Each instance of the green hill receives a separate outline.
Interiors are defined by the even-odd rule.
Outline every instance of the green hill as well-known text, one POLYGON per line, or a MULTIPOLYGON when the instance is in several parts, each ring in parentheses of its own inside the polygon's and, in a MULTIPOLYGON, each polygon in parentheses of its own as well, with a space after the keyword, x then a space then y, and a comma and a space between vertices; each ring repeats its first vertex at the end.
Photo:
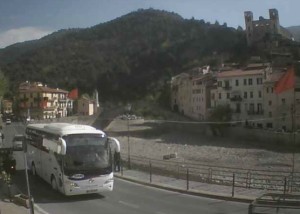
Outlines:
POLYGON ((108 99, 125 100, 138 99, 150 93, 161 90, 166 82, 172 76, 192 67, 201 65, 219 63, 218 59, 221 55, 227 58, 240 59, 246 51, 246 42, 244 32, 223 25, 207 23, 203 20, 185 19, 174 13, 151 9, 134 11, 133 12, 111 21, 94 26, 90 28, 61 30, 38 40, 16 44, 0 50, 0 67, 11 83, 11 89, 14 90, 19 83, 26 80, 33 81, 40 81, 46 83, 50 86, 68 89, 78 87, 81 93, 90 93, 97 87, 102 99, 108 99))
POLYGON ((291 32, 294 37, 295 41, 298 41, 299 43, 300 39, 300 26, 290 26, 292 27, 287 27, 287 30, 291 32))

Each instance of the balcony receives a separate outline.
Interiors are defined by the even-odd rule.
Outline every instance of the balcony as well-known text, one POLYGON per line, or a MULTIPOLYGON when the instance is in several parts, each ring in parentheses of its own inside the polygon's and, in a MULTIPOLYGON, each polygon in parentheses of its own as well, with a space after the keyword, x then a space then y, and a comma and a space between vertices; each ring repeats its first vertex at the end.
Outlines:
POLYGON ((58 102, 67 102, 67 99, 65 98, 60 98, 59 97, 58 102))
POLYGON ((240 96, 233 96, 235 97, 231 97, 230 100, 233 102, 241 102, 242 101, 242 97, 240 96))
POLYGON ((264 113, 264 111, 262 110, 258 111, 250 111, 246 112, 249 114, 247 115, 263 115, 264 113))
POLYGON ((222 88, 227 91, 232 89, 232 87, 227 85, 223 86, 222 88))

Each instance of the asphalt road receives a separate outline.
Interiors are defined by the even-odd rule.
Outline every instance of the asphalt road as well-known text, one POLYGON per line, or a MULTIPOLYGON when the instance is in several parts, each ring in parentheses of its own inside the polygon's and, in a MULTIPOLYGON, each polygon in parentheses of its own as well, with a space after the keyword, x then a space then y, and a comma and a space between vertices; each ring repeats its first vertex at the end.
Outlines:
MULTIPOLYGON (((94 214, 104 213, 123 214, 139 214, 143 213, 152 214, 181 214, 186 213, 191 214, 195 213, 216 214, 235 214, 247 213, 248 205, 242 203, 218 200, 211 199, 187 195, 158 189, 144 186, 118 179, 115 179, 115 186, 113 192, 100 194, 66 197, 52 190, 50 186, 41 179, 30 176, 29 179, 31 187, 31 192, 34 198, 35 203, 46 213, 57 214, 81 214, 85 213, 94 214)), ((20 134, 24 133, 24 126, 20 123, 14 123, 3 128, 5 136, 5 147, 10 146, 14 134, 20 134)), ((24 170, 18 170, 14 178, 14 181, 20 191, 26 193, 25 176, 24 170)), ((19 168, 22 169, 21 163, 23 159, 22 152, 18 152, 14 155, 19 161, 19 168)))

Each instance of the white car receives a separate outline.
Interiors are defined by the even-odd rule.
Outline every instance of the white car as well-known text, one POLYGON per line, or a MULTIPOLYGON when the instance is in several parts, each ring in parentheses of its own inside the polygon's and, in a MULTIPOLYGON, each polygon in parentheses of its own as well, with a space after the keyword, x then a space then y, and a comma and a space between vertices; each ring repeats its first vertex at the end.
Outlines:
POLYGON ((10 125, 11 123, 11 119, 6 119, 6 125, 10 125))
POLYGON ((13 148, 17 148, 19 149, 23 148, 23 145, 24 135, 18 134, 14 136, 13 141, 13 148))

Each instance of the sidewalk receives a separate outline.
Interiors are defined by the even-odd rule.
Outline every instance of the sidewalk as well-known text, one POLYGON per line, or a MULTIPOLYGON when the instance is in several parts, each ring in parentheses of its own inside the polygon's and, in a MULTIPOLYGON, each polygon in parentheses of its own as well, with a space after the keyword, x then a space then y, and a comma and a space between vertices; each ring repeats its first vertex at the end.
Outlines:
POLYGON ((150 173, 141 171, 124 169, 123 174, 120 172, 115 173, 115 177, 139 183, 145 185, 151 186, 182 193, 200 196, 218 199, 236 201, 248 203, 252 202, 256 198, 260 196, 265 193, 275 193, 274 191, 270 191, 264 190, 235 187, 215 184, 211 184, 192 181, 187 182, 186 180, 152 174, 150 177, 150 173))
MULTIPOLYGON (((18 205, 13 202, 10 201, 8 195, 8 188, 6 184, 0 179, 0 213, 3 214, 21 214, 30 213, 30 210, 24 207, 25 206, 18 205)), ((17 191, 16 187, 14 186, 11 187, 12 193, 13 194, 15 194, 17 191)))
MULTIPOLYGON (((262 195, 262 194, 270 192, 266 190, 251 189, 238 187, 232 188, 232 186, 228 186, 213 184, 204 183, 192 181, 187 182, 186 180, 170 177, 152 174, 151 177, 149 172, 140 171, 136 170, 132 170, 124 169, 123 174, 120 172, 115 173, 115 177, 134 182, 167 190, 174 191, 182 193, 187 194, 224 200, 236 201, 240 202, 249 203, 253 201, 256 198, 262 195)), ((0 181, 0 214, 19 214, 30 213, 30 210, 24 207, 9 201, 8 196, 8 190, 6 184, 5 185, 1 179, 0 181)), ((12 193, 17 195, 17 188, 12 186, 12 193)), ((41 213, 35 206, 35 214, 41 213)))
MULTIPOLYGON (((13 201, 10 201, 8 196, 9 196, 7 184, 4 183, 3 180, 0 179, 0 214, 30 214, 30 209, 29 209, 24 206, 18 204, 13 201)), ((11 195, 21 194, 20 193, 20 192, 16 186, 12 184, 11 189, 11 195)), ((41 214, 44 212, 36 205, 34 205, 34 213, 37 214, 41 214)))

